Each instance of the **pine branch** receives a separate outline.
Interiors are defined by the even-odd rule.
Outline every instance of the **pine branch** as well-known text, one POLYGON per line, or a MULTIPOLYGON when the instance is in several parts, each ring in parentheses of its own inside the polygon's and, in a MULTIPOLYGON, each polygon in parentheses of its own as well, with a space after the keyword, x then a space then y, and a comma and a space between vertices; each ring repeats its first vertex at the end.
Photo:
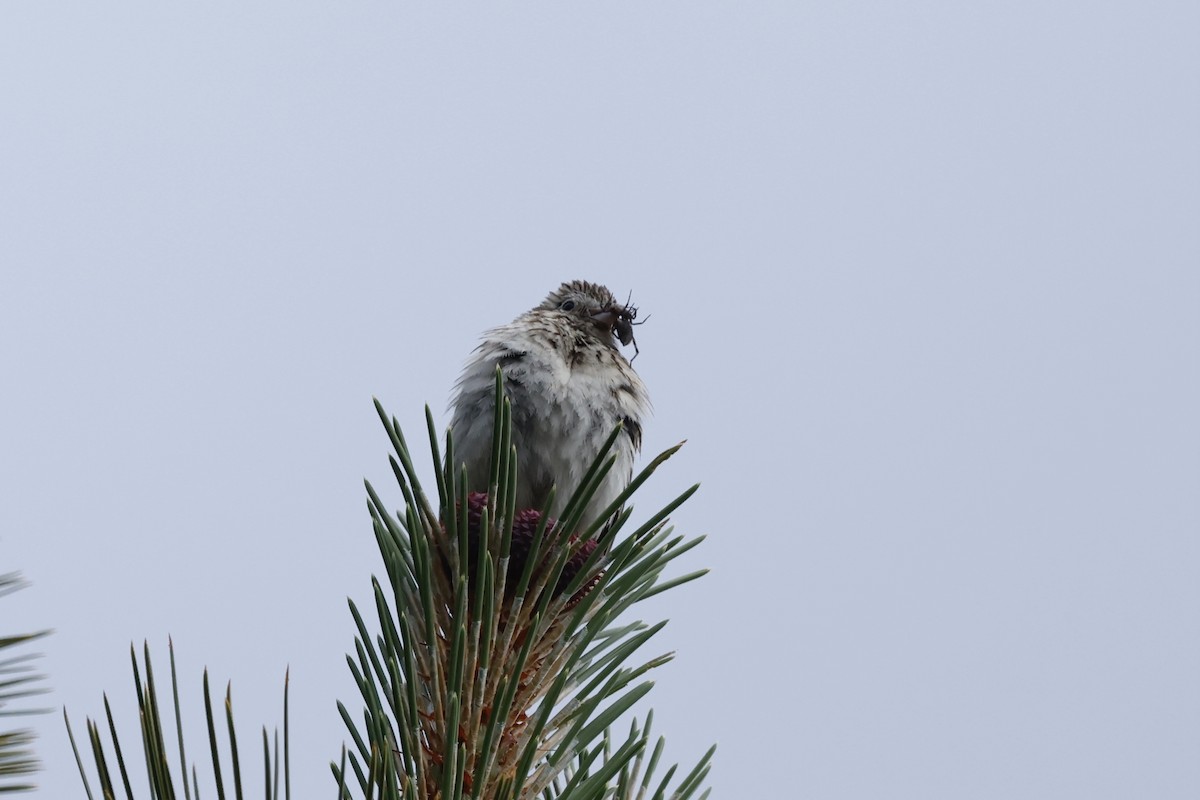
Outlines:
MULTIPOLYGON (((608 729, 651 690, 646 673, 672 658, 664 653, 638 663, 638 652, 665 625, 617 624, 618 617, 641 600, 704 574, 663 579, 664 568, 701 540, 685 541, 666 526, 667 516, 696 490, 694 486, 630 534, 621 536, 633 512, 623 508, 631 496, 679 447, 671 448, 652 461, 590 529, 578 531, 582 511, 612 465, 608 452, 621 432, 617 427, 557 521, 540 509, 514 509, 517 452, 511 443, 511 411, 498 373, 490 492, 468 494, 466 477, 455 463, 452 431, 447 433, 443 462, 431 413, 426 413, 429 442, 436 464, 437 508, 426 494, 397 421, 375 405, 396 453, 390 460, 405 506, 392 514, 368 481, 368 508, 386 572, 386 582, 372 581, 378 632, 370 632, 357 605, 349 603, 358 632, 349 665, 365 702, 361 726, 342 708, 354 748, 347 754, 353 775, 331 764, 340 781, 356 782, 365 797, 513 800, 632 797, 635 780, 648 781, 658 759, 643 760, 650 733, 635 723, 628 736, 617 744, 608 729)), ((690 797, 706 774, 711 752, 677 787, 675 797, 690 797)))
MULTIPOLYGON (((34 734, 26 729, 6 729, 0 729, 0 794, 14 793, 35 788, 26 778, 38 770, 39 764, 32 750, 34 734)), ((24 709, 7 710, 4 706, 47 691, 40 684, 43 677, 34 671, 33 661, 37 658, 36 654, 25 653, 0 658, 0 717, 21 716, 44 712, 39 709, 24 709)), ((48 630, 34 633, 0 636, 0 652, 19 647, 48 634, 48 630)), ((0 598, 26 586, 17 573, 0 573, 0 598)))
MULTIPOLYGON (((133 646, 130 651, 140 726, 142 750, 151 798, 200 798, 197 764, 188 764, 184 745, 182 717, 173 642, 169 642, 172 704, 178 761, 178 775, 172 769, 172 749, 166 740, 163 717, 148 644, 144 644, 141 662, 133 646)), ((224 763, 229 766, 233 797, 244 797, 242 763, 239 753, 233 713, 232 688, 228 683, 224 699, 226 741, 222 741, 217 716, 214 712, 207 670, 201 682, 216 796, 222 800, 226 797, 224 763)), ((108 737, 93 719, 87 718, 85 726, 100 796, 106 798, 116 797, 118 785, 128 799, 134 797, 125 755, 109 701, 106 694, 104 700, 108 737), (112 757, 107 753, 106 745, 111 745, 112 757)), ((288 707, 288 679, 285 674, 283 703, 284 713, 282 754, 279 745, 279 731, 275 731, 273 749, 267 729, 263 728, 263 768, 265 795, 270 800, 280 798, 280 761, 284 777, 284 798, 290 798, 288 707)), ((87 798, 93 798, 91 781, 65 708, 64 720, 87 798)))
MULTIPOLYGON (((676 768, 655 785, 652 778, 664 745, 660 738, 648 758, 650 719, 618 741, 610 727, 651 690, 645 674, 673 657, 665 653, 640 661, 639 652, 666 623, 616 622, 631 606, 657 593, 699 577, 703 571, 664 580, 663 569, 701 540, 684 541, 667 526, 667 516, 696 490, 693 486, 629 534, 623 533, 633 513, 624 503, 678 447, 655 458, 601 517, 612 522, 578 532, 580 515, 612 463, 607 451, 621 431, 616 430, 557 521, 541 510, 514 508, 516 452, 511 443, 511 416, 498 376, 491 491, 468 495, 466 476, 455 468, 453 438, 447 432, 443 462, 431 413, 425 415, 435 463, 436 502, 425 494, 400 427, 375 404, 396 454, 389 461, 404 501, 403 512, 391 513, 368 482, 368 507, 386 578, 371 580, 376 632, 353 602, 349 606, 357 634, 348 665, 364 702, 360 722, 338 702, 351 742, 332 769, 338 798, 437 800, 639 800, 665 798, 676 768)), ((200 798, 197 765, 187 760, 173 643, 169 643, 174 726, 165 725, 149 649, 130 650, 144 758, 151 798, 200 798), (176 745, 166 740, 173 726, 176 745)), ((234 722, 231 686, 226 688, 224 726, 217 723, 206 671, 202 685, 215 797, 244 797, 244 777, 234 722)), ((105 695, 106 732, 92 718, 86 721, 87 744, 101 797, 134 797, 124 748, 105 695)), ((290 797, 288 686, 285 676, 282 743, 262 729, 264 794, 274 800, 290 797)), ((672 789, 671 798, 692 798, 707 774, 711 751, 672 789)), ((93 797, 88 771, 65 711, 63 716, 88 798, 93 797)), ((19 752, 25 741, 0 739, 0 752, 19 752)))

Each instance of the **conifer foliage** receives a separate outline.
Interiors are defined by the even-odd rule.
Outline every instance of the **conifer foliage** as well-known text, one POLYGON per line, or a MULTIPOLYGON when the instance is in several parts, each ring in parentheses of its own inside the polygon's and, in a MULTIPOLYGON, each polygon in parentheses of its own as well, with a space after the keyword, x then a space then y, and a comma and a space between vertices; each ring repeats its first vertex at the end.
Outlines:
MULTIPOLYGON (((37 654, 22 651, 21 646, 47 634, 46 630, 35 633, 0 635, 0 722, 8 722, 11 718, 37 712, 26 707, 6 708, 12 703, 46 691, 40 684, 41 676, 36 674, 33 662, 37 654)), ((33 734, 29 729, 0 725, 0 794, 14 793, 34 788, 30 777, 39 767, 32 750, 33 734)), ((0 598, 26 585, 17 573, 2 573, 0 577, 0 598)))
MULTIPOLYGON (((511 412, 499 374, 489 491, 468 494, 465 473, 455 469, 453 431, 446 433, 443 458, 432 416, 426 409, 429 442, 436 465, 436 495, 427 493, 418 478, 411 452, 397 422, 375 404, 395 452, 389 460, 404 503, 401 511, 391 512, 373 486, 367 483, 368 507, 384 567, 384 579, 372 578, 372 609, 349 603, 357 634, 347 662, 362 695, 358 714, 338 703, 351 740, 332 769, 337 796, 413 800, 618 800, 708 797, 703 785, 713 750, 683 776, 673 766, 657 776, 663 741, 650 741, 651 715, 614 727, 652 688, 646 673, 671 659, 670 653, 643 659, 639 651, 664 625, 625 620, 626 612, 641 600, 703 575, 703 571, 664 579, 663 568, 702 540, 677 537, 667 525, 667 517, 697 489, 695 485, 635 528, 629 498, 679 446, 659 454, 589 528, 580 530, 582 512, 614 461, 609 452, 622 429, 616 428, 558 520, 541 510, 514 508, 516 451, 511 442, 511 412)), ((200 796, 195 766, 189 784, 173 658, 172 682, 181 792, 177 794, 147 650, 144 683, 135 657, 134 669, 152 797, 200 796)), ((217 796, 224 796, 221 763, 229 763, 236 796, 242 796, 242 778, 230 696, 226 696, 227 746, 220 743, 205 675, 205 702, 217 796)), ((111 743, 118 765, 111 767, 98 725, 87 721, 93 756, 103 795, 113 797, 117 774, 133 796, 106 698, 111 743)), ((285 690, 283 752, 263 729, 265 796, 290 798, 285 690)))

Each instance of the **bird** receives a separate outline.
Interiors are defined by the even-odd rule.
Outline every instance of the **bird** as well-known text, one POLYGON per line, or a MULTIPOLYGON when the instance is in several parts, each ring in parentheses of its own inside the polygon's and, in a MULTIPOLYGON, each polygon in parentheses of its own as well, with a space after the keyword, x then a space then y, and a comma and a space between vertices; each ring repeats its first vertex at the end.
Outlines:
POLYGON ((583 512, 580 524, 586 530, 631 482, 634 462, 642 445, 643 423, 652 408, 645 384, 617 345, 636 344, 632 331, 637 309, 627 303, 621 305, 604 285, 581 280, 563 282, 545 300, 509 323, 486 331, 454 387, 451 425, 457 467, 466 464, 469 491, 487 491, 490 478, 497 367, 503 374, 505 392, 511 403, 512 442, 516 449, 516 509, 544 507, 552 487, 557 487, 549 515, 558 518, 618 422, 624 427, 610 452, 616 460, 583 512))

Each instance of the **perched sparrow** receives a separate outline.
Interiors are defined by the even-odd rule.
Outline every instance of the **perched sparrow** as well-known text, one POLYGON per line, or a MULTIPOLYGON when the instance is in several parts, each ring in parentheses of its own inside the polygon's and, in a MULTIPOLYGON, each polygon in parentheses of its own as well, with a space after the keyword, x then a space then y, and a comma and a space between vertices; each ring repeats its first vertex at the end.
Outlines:
POLYGON ((643 419, 651 406, 643 383, 616 345, 633 342, 631 327, 636 311, 618 303, 607 288, 583 280, 563 284, 540 304, 511 323, 488 331, 468 362, 456 386, 452 427, 457 462, 466 463, 471 491, 487 491, 490 472, 496 367, 503 371, 506 392, 512 403, 512 437, 517 453, 516 508, 541 508, 552 486, 558 486, 550 515, 558 516, 592 464, 599 449, 619 421, 625 426, 612 452, 617 460, 583 514, 582 524, 587 527, 625 488, 631 479, 634 457, 640 451, 643 419))

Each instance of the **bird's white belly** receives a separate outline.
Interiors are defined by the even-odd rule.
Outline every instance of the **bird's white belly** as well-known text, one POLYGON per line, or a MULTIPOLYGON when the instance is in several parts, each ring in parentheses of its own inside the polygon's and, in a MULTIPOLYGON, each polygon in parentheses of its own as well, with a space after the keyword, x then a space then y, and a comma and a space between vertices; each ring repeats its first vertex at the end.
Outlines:
MULTIPOLYGON (((517 485, 518 500, 530 500, 551 484, 557 487, 551 514, 559 515, 587 472, 604 442, 617 424, 625 417, 639 417, 637 410, 622 403, 614 382, 589 365, 581 365, 572 370, 564 364, 531 365, 530 374, 545 376, 545 381, 529 381, 511 388, 510 393, 514 406, 514 438, 525 486, 517 485)), ((633 462, 633 450, 630 438, 624 435, 618 438, 611 453, 618 458, 590 503, 589 520, 609 505, 628 482, 633 462)))

